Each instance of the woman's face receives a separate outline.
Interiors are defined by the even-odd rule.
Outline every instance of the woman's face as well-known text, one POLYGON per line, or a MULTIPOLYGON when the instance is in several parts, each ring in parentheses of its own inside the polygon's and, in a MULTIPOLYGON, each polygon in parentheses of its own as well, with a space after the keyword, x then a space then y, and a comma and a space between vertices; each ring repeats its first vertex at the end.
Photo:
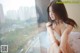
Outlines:
POLYGON ((49 15, 52 20, 54 20, 55 19, 55 15, 52 10, 52 7, 50 5, 49 10, 49 15))

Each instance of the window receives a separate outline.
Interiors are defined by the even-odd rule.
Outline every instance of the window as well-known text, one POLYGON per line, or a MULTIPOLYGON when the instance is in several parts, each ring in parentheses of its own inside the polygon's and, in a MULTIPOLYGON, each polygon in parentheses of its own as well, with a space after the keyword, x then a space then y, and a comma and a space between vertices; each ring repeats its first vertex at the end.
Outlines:
POLYGON ((36 35, 37 31, 37 27, 38 29, 37 24, 37 18, 35 6, 35 0, 0 0, 0 45, 8 45, 8 52, 11 53, 15 53, 26 52, 26 51, 30 45, 30 44, 34 39, 31 38, 35 35, 36 35))

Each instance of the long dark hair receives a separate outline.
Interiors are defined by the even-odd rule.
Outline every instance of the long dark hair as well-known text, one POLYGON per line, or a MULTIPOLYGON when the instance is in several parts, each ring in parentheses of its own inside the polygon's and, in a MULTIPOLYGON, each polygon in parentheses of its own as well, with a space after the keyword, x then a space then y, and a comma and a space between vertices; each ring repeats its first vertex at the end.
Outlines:
POLYGON ((69 18, 68 19, 68 15, 66 9, 64 5, 61 1, 57 0, 53 0, 55 1, 52 1, 49 5, 47 9, 48 15, 48 21, 53 21, 55 20, 51 20, 50 16, 49 15, 49 8, 51 5, 52 9, 52 10, 57 16, 58 17, 57 20, 61 20, 65 23, 70 25, 74 27, 77 27, 77 25, 75 21, 73 19, 69 18), (62 3, 57 3, 57 2, 61 2, 62 3))

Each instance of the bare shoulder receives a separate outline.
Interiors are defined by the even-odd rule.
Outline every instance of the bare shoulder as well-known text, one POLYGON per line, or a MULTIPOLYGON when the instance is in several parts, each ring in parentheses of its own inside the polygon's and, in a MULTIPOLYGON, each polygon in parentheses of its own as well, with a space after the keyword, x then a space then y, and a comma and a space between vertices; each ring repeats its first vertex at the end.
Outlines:
POLYGON ((69 29, 73 29, 73 26, 68 24, 66 24, 66 28, 69 29))
POLYGON ((68 34, 73 30, 73 26, 72 26, 68 24, 67 25, 64 31, 64 32, 68 34))
POLYGON ((66 26, 62 32, 64 34, 71 34, 69 33, 73 30, 73 26, 68 24, 66 24, 66 26))

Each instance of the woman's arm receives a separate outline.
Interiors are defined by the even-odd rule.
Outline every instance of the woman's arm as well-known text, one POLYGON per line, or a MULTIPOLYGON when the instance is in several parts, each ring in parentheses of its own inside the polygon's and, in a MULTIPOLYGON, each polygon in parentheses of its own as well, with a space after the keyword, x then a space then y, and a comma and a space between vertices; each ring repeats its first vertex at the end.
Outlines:
POLYGON ((54 31, 52 29, 51 23, 49 21, 46 25, 48 33, 49 33, 50 41, 51 39, 52 43, 50 46, 48 53, 60 53, 59 44, 59 42, 54 35, 54 31))
POLYGON ((68 37, 73 28, 73 26, 69 25, 67 25, 67 26, 63 33, 61 37, 60 48, 63 52, 63 53, 67 53, 66 46, 66 45, 68 42, 68 37))
POLYGON ((58 45, 58 42, 55 36, 54 37, 54 33, 52 27, 51 25, 50 27, 51 23, 49 21, 46 25, 47 30, 49 34, 50 39, 52 42, 53 43, 57 43, 58 45))

